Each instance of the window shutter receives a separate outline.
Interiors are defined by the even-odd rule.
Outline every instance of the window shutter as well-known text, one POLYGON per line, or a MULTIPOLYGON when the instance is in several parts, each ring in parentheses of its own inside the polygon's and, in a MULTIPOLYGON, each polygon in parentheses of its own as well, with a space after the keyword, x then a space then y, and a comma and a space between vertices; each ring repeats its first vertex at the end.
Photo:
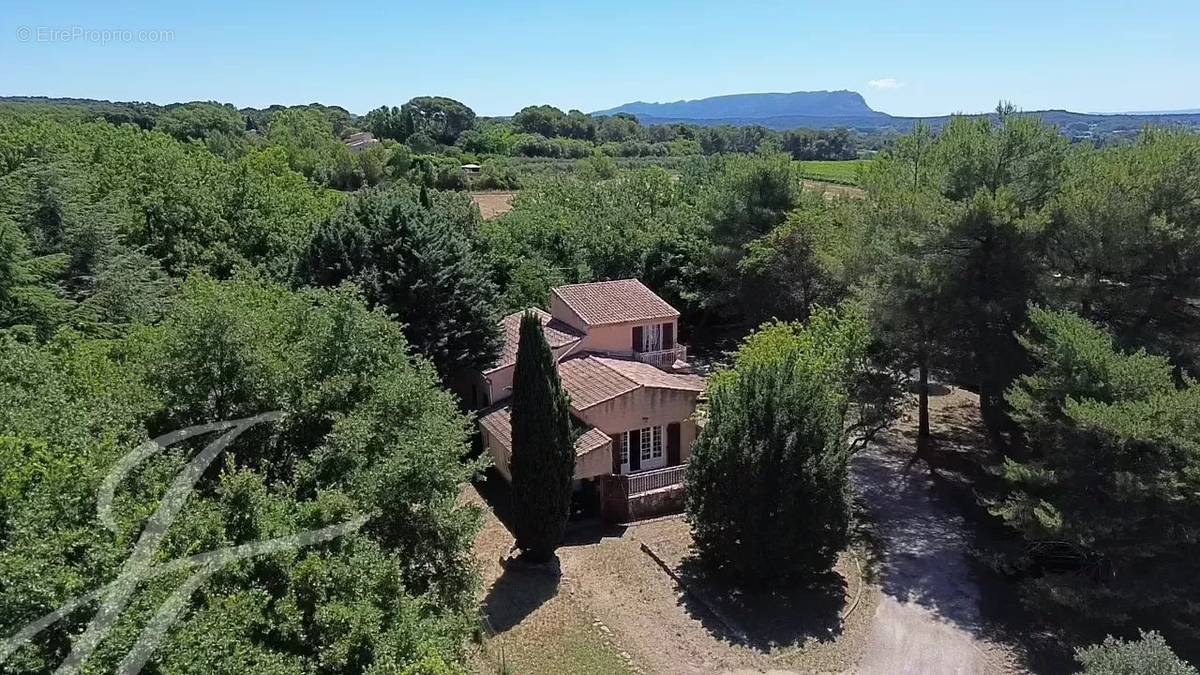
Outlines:
POLYGON ((632 328, 632 350, 635 352, 641 352, 643 348, 643 334, 644 330, 642 326, 637 326, 632 328))
POLYGON ((669 322, 662 325, 663 341, 663 350, 671 350, 674 346, 674 324, 669 322))
POLYGON ((610 436, 612 453, 612 473, 615 475, 621 473, 622 462, 621 461, 621 434, 610 436))
POLYGON ((641 430, 631 430, 629 433, 629 454, 630 470, 635 471, 640 469, 641 440, 640 441, 641 430))
POLYGON ((681 427, 679 422, 667 424, 666 432, 667 436, 666 440, 667 448, 667 466, 676 466, 680 464, 681 460, 681 427))

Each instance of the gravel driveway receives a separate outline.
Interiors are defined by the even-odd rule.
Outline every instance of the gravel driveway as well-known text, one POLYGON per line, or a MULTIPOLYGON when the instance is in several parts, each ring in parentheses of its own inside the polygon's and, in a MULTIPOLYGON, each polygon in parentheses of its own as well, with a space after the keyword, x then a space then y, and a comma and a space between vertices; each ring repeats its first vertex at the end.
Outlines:
MULTIPOLYGON (((882 593, 857 671, 868 675, 880 673, 1004 673, 1017 671, 1012 657, 1004 647, 981 638, 985 627, 980 610, 981 582, 972 571, 968 555, 967 526, 954 504, 940 497, 923 461, 911 464, 913 441, 903 434, 903 424, 875 446, 857 455, 852 462, 852 480, 856 494, 870 516, 879 551, 877 582, 882 593)), ((961 417, 972 410, 971 395, 961 392, 933 400, 934 435, 938 435, 938 421, 963 423, 961 417)))

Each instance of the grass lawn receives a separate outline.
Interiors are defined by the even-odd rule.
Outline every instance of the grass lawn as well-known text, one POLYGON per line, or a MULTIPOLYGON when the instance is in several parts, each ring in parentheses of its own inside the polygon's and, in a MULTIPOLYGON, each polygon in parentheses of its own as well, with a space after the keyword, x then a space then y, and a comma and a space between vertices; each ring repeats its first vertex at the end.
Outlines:
POLYGON ((858 174, 859 168, 873 160, 866 159, 856 159, 854 160, 830 161, 804 161, 799 163, 802 175, 807 178, 828 182, 849 185, 859 185, 858 174))
POLYGON ((538 613, 506 632, 486 640, 484 648, 490 657, 490 666, 500 672, 527 675, 554 675, 561 673, 588 675, 621 675, 634 672, 627 661, 621 657, 618 651, 577 607, 572 607, 570 601, 555 600, 538 613))

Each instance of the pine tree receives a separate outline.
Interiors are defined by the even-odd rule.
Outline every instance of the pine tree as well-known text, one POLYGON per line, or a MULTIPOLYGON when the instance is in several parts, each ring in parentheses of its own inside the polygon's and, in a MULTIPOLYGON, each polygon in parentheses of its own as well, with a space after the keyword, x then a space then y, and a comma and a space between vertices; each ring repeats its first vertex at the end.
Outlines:
POLYGON ((73 304, 62 297, 51 280, 68 263, 66 254, 57 254, 35 257, 30 252, 27 238, 11 220, 0 215, 0 330, 21 326, 43 337, 47 337, 62 320, 73 304))
POLYGON ((432 360, 445 381, 467 371, 478 371, 494 362, 499 348, 499 332, 496 321, 496 292, 472 244, 473 222, 465 220, 468 210, 455 208, 452 197, 438 199, 436 194, 399 189, 362 191, 316 230, 298 266, 298 282, 332 287, 348 280, 356 281, 371 304, 384 307, 405 325, 404 332, 415 351, 432 360))
POLYGON ((1118 349, 1108 333, 1077 315, 1034 308, 1030 312, 1030 329, 1020 340, 1036 367, 1008 391, 1008 403, 1029 447, 1028 458, 1007 458, 1001 474, 1004 493, 992 502, 991 510, 1035 547, 1049 543, 1072 554, 1055 553, 1058 559, 1074 559, 1073 574, 1048 574, 1022 583, 1031 605, 1066 616, 1083 616, 1123 630, 1141 626, 1156 629, 1192 655, 1198 650, 1196 626, 1200 626, 1196 561, 1200 555, 1200 435, 1196 412, 1200 407, 1200 385, 1176 383, 1170 360, 1144 351, 1129 352, 1118 349))
POLYGON ((562 539, 569 513, 575 458, 568 401, 563 389, 538 317, 527 312, 521 320, 518 351, 514 374, 511 416, 513 447, 511 469, 515 536, 517 545, 529 560, 540 563, 550 560, 562 539))

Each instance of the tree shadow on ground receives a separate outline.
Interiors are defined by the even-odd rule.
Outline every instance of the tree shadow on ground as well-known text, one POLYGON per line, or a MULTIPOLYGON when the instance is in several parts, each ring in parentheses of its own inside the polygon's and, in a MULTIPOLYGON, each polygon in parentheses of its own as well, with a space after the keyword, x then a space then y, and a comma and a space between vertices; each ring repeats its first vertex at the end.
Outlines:
POLYGON ((498 633, 502 633, 511 629, 556 595, 558 591, 560 580, 557 575, 525 569, 517 565, 509 564, 493 584, 483 602, 483 611, 492 630, 498 633))
POLYGON ((567 547, 592 545, 598 543, 605 538, 616 537, 621 537, 627 528, 623 525, 617 525, 605 523, 598 518, 590 518, 586 519, 574 520, 569 521, 563 538, 562 546, 567 547))
POLYGON ((497 518, 511 534, 513 530, 513 524, 511 486, 494 467, 489 467, 480 479, 474 480, 474 487, 479 494, 487 503, 497 518))
POLYGON ((743 645, 762 652, 802 646, 812 641, 833 641, 840 635, 842 628, 841 614, 848 602, 846 582, 840 575, 830 572, 769 590, 756 590, 737 587, 714 575, 693 553, 684 559, 675 569, 686 589, 679 601, 686 611, 700 622, 714 636, 729 643, 743 645))
POLYGON ((993 492, 998 479, 991 469, 1001 460, 992 451, 976 407, 953 403, 933 412, 933 443, 925 456, 917 456, 915 424, 900 424, 881 437, 878 446, 858 454, 852 462, 856 509, 866 517, 861 539, 875 552, 869 574, 885 595, 926 608, 940 618, 980 638, 1014 646, 1023 666, 1041 672, 1062 672, 1071 665, 1035 634, 1028 611, 1021 606, 1017 586, 994 566, 997 552, 1012 544, 1013 534, 989 513, 979 496, 993 492))
POLYGON ((980 585, 969 565, 964 523, 956 508, 935 489, 925 462, 912 463, 906 456, 866 451, 856 456, 853 464, 857 498, 877 526, 874 577, 882 592, 902 602, 919 604, 963 629, 978 633, 981 627, 979 612, 980 585))
MULTIPOLYGON (((486 502, 497 518, 514 537, 511 484, 492 466, 484 474, 482 479, 474 482, 475 489, 486 502)), ((605 537, 621 536, 626 527, 603 523, 598 517, 592 516, 573 517, 568 522, 562 546, 573 546, 595 544, 605 537)))

